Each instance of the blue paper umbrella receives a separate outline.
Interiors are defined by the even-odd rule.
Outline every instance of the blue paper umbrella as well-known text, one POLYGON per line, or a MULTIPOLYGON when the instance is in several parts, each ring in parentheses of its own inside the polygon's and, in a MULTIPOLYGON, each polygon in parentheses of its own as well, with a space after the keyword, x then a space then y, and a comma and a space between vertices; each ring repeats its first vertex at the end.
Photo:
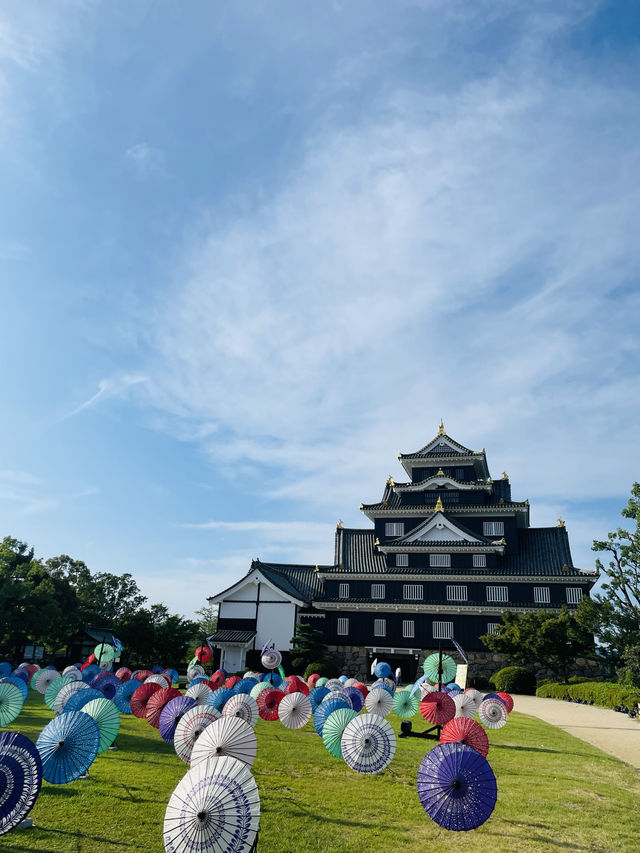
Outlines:
POLYGON ((245 677, 235 684, 233 688, 232 688, 234 695, 241 693, 249 694, 253 688, 258 682, 257 678, 249 677, 245 677))
POLYGON ((64 708, 64 712, 80 711, 86 704, 94 699, 104 698, 104 695, 99 691, 94 688, 87 687, 86 689, 78 691, 71 696, 67 701, 64 708))
MULTIPOLYGON (((98 752, 100 737, 98 725, 92 717, 80 711, 73 711, 64 713, 50 721, 40 734, 36 743, 42 762, 44 779, 53 784, 64 784, 73 781, 86 773, 98 752)), ((81 691, 77 696, 89 691, 81 691)))
POLYGON ((334 711, 340 708, 349 708, 348 702, 340 698, 327 697, 324 701, 320 703, 315 710, 313 720, 314 726, 318 734, 322 737, 322 730, 327 717, 334 711))
POLYGON ((467 831, 477 828, 489 818, 495 806, 497 795, 496 779, 488 762, 481 754, 468 745, 459 743, 443 743, 435 747, 425 756, 418 770, 417 785, 419 798, 427 814, 443 828, 456 831, 467 831))
POLYGON ((114 699, 116 692, 121 683, 119 679, 114 675, 110 673, 106 673, 99 676, 94 679, 91 686, 101 692, 105 698, 112 700, 114 699))
POLYGON ((13 667, 9 662, 5 661, 0 662, 0 676, 4 677, 9 675, 12 671, 13 667))
POLYGON ((206 700, 205 705, 213 706, 215 708, 220 712, 227 700, 233 695, 233 690, 230 688, 218 688, 209 695, 206 700))
POLYGON ((41 787, 42 777, 42 764, 39 752, 30 740, 18 732, 1 732, 0 737, 0 836, 17 826, 26 816, 34 805, 41 787))
MULTIPOLYGON (((351 702, 353 709, 358 712, 362 709, 364 702, 364 698, 362 692, 358 688, 350 686, 344 688, 344 694, 348 697, 351 702)), ((319 690, 323 688, 315 688, 319 690)))
POLYGON ((22 678, 10 675, 2 678, 2 683, 9 683, 17 686, 20 690, 23 696, 23 700, 26 701, 28 694, 28 685, 22 678))
POLYGON ((173 743, 176 727, 183 715, 189 710, 198 704, 194 698, 183 695, 170 700, 164 707, 160 713, 159 726, 159 731, 162 738, 169 743, 173 743))
POLYGON ((322 701, 330 692, 329 689, 323 686, 321 686, 312 689, 309 693, 308 697, 310 701, 314 712, 317 707, 322 701))
POLYGON ((140 684, 136 679, 131 679, 120 684, 120 685, 116 690, 113 700, 116 706, 121 713, 128 714, 132 714, 130 703, 131 697, 140 684))
POLYGON ((164 672, 164 668, 160 665, 154 665, 151 670, 153 674, 159 674, 163 672, 164 672))
POLYGON ((99 666, 95 664, 91 664, 82 671, 82 680, 86 683, 91 684, 94 678, 102 672, 99 666))
POLYGON ((173 669, 167 669, 163 671, 171 678, 171 682, 172 686, 177 686, 179 679, 179 674, 177 670, 173 669))

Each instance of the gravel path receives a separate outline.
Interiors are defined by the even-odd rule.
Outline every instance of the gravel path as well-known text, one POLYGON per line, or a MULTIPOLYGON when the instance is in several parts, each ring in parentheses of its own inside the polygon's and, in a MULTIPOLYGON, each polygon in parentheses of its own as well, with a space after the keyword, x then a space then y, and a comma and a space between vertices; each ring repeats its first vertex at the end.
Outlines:
POLYGON ((558 700, 530 696, 518 695, 514 697, 514 710, 540 719, 556 726, 630 765, 640 772, 640 721, 614 711, 593 706, 580 705, 558 700))

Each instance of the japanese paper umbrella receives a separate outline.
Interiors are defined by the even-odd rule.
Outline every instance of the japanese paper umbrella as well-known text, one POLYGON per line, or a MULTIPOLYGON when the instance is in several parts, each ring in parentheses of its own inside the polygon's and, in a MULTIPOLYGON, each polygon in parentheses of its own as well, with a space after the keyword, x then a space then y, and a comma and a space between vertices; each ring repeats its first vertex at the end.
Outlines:
POLYGON ((261 692, 258 696, 256 700, 260 717, 270 721, 278 719, 278 707, 285 694, 277 688, 270 688, 261 692))
POLYGON ((443 725, 454 718, 456 709, 453 699, 446 693, 439 691, 435 691, 426 695, 420 702, 420 712, 424 719, 436 725, 443 725))
POLYGON ((483 700, 483 694, 475 688, 466 688, 464 692, 464 696, 471 696, 474 702, 477 711, 480 706, 483 700))
POLYGON ((28 686, 22 678, 9 675, 1 679, 1 683, 7 683, 15 685, 21 692, 23 697, 23 700, 26 701, 28 694, 28 686))
POLYGON ((59 691, 66 685, 72 682, 72 678, 64 676, 60 676, 49 684, 44 694, 44 700, 46 705, 52 710, 54 710, 54 705, 55 699, 59 691))
POLYGON ((364 704, 364 699, 363 695, 358 688, 352 686, 350 687, 345 687, 343 693, 344 696, 348 697, 354 710, 359 712, 362 708, 364 704))
POLYGON ((489 698, 484 700, 478 710, 478 716, 482 724, 491 729, 498 729, 504 726, 507 721, 507 712, 506 707, 502 700, 489 698))
POLYGON ((225 757, 204 761, 190 769, 176 787, 167 805, 163 827, 164 848, 167 853, 249 853, 253 848, 259 824, 260 802, 256 783, 248 767, 236 759, 225 757))
POLYGON ((7 726, 19 715, 24 703, 23 697, 22 693, 18 687, 9 683, 0 683, 0 726, 7 726))
POLYGON ((132 714, 140 718, 145 718, 147 704, 154 693, 162 690, 161 686, 153 683, 141 684, 134 692, 130 699, 130 705, 132 714))
POLYGON ((313 719, 314 726, 318 734, 322 737, 322 730, 325 722, 331 712, 340 708, 349 708, 348 703, 344 700, 338 697, 327 697, 327 699, 320 703, 316 709, 313 719))
POLYGON ((120 715, 118 709, 112 701, 103 697, 99 699, 95 699, 83 706, 82 711, 92 717, 98 725, 100 740, 98 750, 98 755, 111 746, 117 735, 120 727, 120 715))
POLYGON ((148 722, 155 728, 159 728, 160 715, 164 707, 169 701, 183 695, 177 688, 168 687, 162 688, 153 695, 147 703, 146 712, 145 716, 148 722))
POLYGON ((181 695, 170 700, 164 707, 161 712, 159 722, 159 731, 162 738, 169 743, 173 743, 176 728, 178 723, 182 717, 187 711, 196 706, 195 699, 185 695, 181 695))
POLYGON ((146 669, 144 670, 139 670, 136 672, 132 673, 132 678, 134 678, 140 682, 144 682, 147 678, 153 675, 153 671, 146 669))
MULTIPOLYGON (((436 683, 439 679, 438 671, 439 669, 439 654, 435 653, 428 656, 423 663, 423 670, 429 680, 436 683)), ((446 683, 454 680, 456 675, 457 669, 455 662, 449 655, 442 654, 442 682, 446 683)))
POLYGON ((345 728, 341 740, 341 747, 344 760, 350 768, 360 773, 377 773, 385 769, 391 761, 395 753, 396 745, 396 738, 392 727, 384 718, 377 714, 364 714, 355 717, 345 728))
POLYGON ((77 692, 90 689, 87 684, 81 680, 79 681, 73 681, 63 686, 59 691, 54 701, 53 709, 56 714, 60 714, 64 712, 68 700, 77 692))
POLYGON ((13 668, 11 663, 7 662, 8 661, 0 662, 0 677, 6 677, 11 673, 13 668))
POLYGON ((112 700, 115 696, 115 694, 121 683, 119 679, 114 674, 106 673, 95 678, 91 686, 100 691, 107 699, 112 700))
POLYGON ((69 676, 74 679, 78 681, 82 679, 82 674, 78 668, 74 665, 70 665, 65 668, 62 673, 63 676, 69 676))
POLYGON ((341 743, 342 735, 346 727, 354 718, 358 716, 358 712, 347 708, 341 708, 332 712, 327 718, 324 724, 322 732, 322 738, 325 746, 330 753, 338 758, 343 758, 341 747, 341 743))
POLYGON ((201 705, 205 704, 209 695, 213 692, 210 686, 204 682, 200 682, 193 685, 188 688, 185 695, 186 695, 193 699, 197 704, 201 705))
POLYGON ((505 692, 498 692, 497 695, 505 703, 508 713, 512 712, 514 705, 514 701, 510 694, 505 692))
POLYGON ((370 690, 365 700, 365 706, 368 712, 385 717, 390 713, 393 708, 393 695, 385 689, 379 688, 370 690))
MULTIPOLYGON (((221 712, 224 705, 233 694, 232 688, 228 688, 222 687, 215 690, 208 695, 205 704, 212 707, 221 712)), ((254 695, 252 690, 251 696, 254 695)))
POLYGON ((39 692, 44 695, 50 684, 60 677, 60 673, 55 670, 46 669, 38 671, 34 676, 35 682, 35 689, 39 692))
POLYGON ((486 759, 474 749, 462 743, 446 743, 435 746, 425 757, 418 770, 417 783, 419 799, 428 815, 438 824, 448 830, 465 831, 475 829, 486 821, 494 809, 497 796, 497 787, 495 777, 486 759))
POLYGON ((476 709, 476 704, 472 695, 464 693, 460 693, 452 697, 456 708, 455 715, 457 717, 462 717, 472 719, 475 717, 476 709))
POLYGON ((487 735, 481 725, 473 720, 466 717, 457 717, 445 724, 441 732, 440 743, 451 742, 463 743, 471 747, 480 753, 484 757, 486 757, 489 749, 489 743, 487 735))
POLYGON ((116 676, 122 683, 131 679, 132 671, 127 667, 120 667, 115 673, 116 676))
POLYGON ((417 695, 411 695, 410 689, 404 689, 396 692, 393 699, 393 709, 396 715, 402 719, 410 719, 418 712, 420 701, 417 695))
POLYGON ((145 679, 144 683, 154 683, 158 684, 163 687, 171 686, 171 679, 167 676, 161 673, 155 673, 145 679))
POLYGON ((191 755, 191 767, 209 758, 216 758, 222 756, 230 756, 238 759, 249 766, 253 765, 257 750, 257 742, 255 733, 251 726, 239 718, 233 717, 223 717, 210 724, 200 736, 193 747, 191 755))
POLYGON ((66 701, 64 709, 64 712, 80 711, 90 700, 104 698, 100 691, 99 691, 86 685, 84 690, 76 690, 66 701))
POLYGON ((130 701, 133 694, 140 686, 139 682, 134 679, 129 679, 129 680, 122 682, 117 689, 113 699, 116 706, 121 713, 128 714, 132 714, 132 711, 130 701))
POLYGON ((34 805, 41 787, 42 779, 42 764, 39 752, 31 741, 19 732, 1 732, 0 737, 0 837, 17 826, 26 816, 34 805))
POLYGON ((176 753, 180 759, 186 763, 190 763, 191 753, 194 745, 199 737, 209 724, 220 718, 220 711, 210 706, 196 706, 185 712, 179 721, 175 730, 173 743, 176 753))
POLYGON ((329 695, 330 691, 323 686, 319 687, 316 687, 309 691, 308 697, 311 703, 314 714, 317 707, 322 701, 325 697, 329 695))
POLYGON ((292 729, 302 728, 308 722, 311 717, 312 711, 312 706, 308 697, 301 692, 286 694, 282 699, 278 709, 280 722, 286 727, 292 729))
POLYGON ((256 700, 248 694, 236 694, 227 701, 222 711, 222 716, 232 716, 242 719, 254 728, 259 717, 259 710, 256 700))
POLYGON ((53 784, 65 784, 74 780, 85 774, 98 753, 100 737, 97 722, 90 716, 80 711, 64 713, 52 719, 42 731, 37 739, 36 746, 41 756, 44 779, 53 784))

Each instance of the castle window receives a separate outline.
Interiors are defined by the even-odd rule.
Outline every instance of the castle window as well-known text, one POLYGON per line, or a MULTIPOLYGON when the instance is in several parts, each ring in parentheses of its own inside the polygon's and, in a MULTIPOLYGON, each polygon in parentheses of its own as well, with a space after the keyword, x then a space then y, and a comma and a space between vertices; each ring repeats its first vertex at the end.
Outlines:
POLYGON ((490 521, 492 522, 483 522, 483 534, 486 536, 504 536, 504 522, 490 521))
POLYGON ((408 554, 395 554, 395 561, 396 567, 408 567, 408 554))
POLYGON ((403 625, 403 638, 410 639, 415 639, 415 624, 414 620, 403 620, 402 627, 403 625))
POLYGON ((390 537, 395 537, 404 535, 404 522, 385 522, 385 536, 390 537))
POLYGON ((473 554, 473 568, 486 568, 486 554, 473 554))
POLYGON ((338 618, 337 623, 337 635, 342 636, 347 636, 349 632, 349 618, 338 618))
POLYGON ((460 468, 456 468, 455 471, 455 479, 459 481, 463 481, 465 477, 465 473, 464 469, 460 468))
POLYGON ((374 619, 374 636, 379 637, 386 637, 386 619, 374 619))
POLYGON ((406 600, 423 600, 423 586, 419 584, 404 584, 403 587, 403 598, 406 600))
POLYGON ((566 587, 566 596, 568 604, 577 604, 582 599, 583 593, 582 589, 579 587, 566 587))
POLYGON ((447 585, 447 601, 467 601, 467 585, 447 585))
POLYGON ((371 584, 371 599, 385 599, 385 584, 371 584))
POLYGON ((339 599, 349 599, 349 583, 339 583, 339 599))
POLYGON ((453 621, 434 621, 432 630, 434 639, 449 639, 453 637, 453 621))
POLYGON ((429 554, 429 566, 432 567, 447 567, 447 568, 451 566, 451 555, 447 554, 429 554))
POLYGON ((501 623, 488 623, 487 626, 487 634, 495 634, 499 633, 499 630, 501 623))
POLYGON ((541 604, 550 603, 550 591, 549 587, 534 587, 533 591, 534 593, 534 602, 541 604))
POLYGON ((487 601, 494 602, 508 602, 508 587, 504 586, 486 586, 486 595, 487 601))

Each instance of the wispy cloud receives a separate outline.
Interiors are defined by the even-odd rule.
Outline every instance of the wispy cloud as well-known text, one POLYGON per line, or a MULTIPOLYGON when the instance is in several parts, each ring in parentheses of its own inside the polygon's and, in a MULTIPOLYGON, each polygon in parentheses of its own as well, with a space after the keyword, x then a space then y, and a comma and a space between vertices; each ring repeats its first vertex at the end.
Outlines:
POLYGON ((98 387, 98 391, 77 407, 62 417, 62 419, 66 419, 94 406, 100 402, 112 398, 121 396, 131 387, 148 381, 148 377, 143 375, 135 374, 125 374, 100 380, 98 387))
POLYGON ((158 175, 164 175, 166 172, 166 160, 164 152, 160 149, 145 142, 141 142, 132 146, 126 150, 125 155, 128 161, 132 166, 139 177, 143 178, 147 178, 158 175))

